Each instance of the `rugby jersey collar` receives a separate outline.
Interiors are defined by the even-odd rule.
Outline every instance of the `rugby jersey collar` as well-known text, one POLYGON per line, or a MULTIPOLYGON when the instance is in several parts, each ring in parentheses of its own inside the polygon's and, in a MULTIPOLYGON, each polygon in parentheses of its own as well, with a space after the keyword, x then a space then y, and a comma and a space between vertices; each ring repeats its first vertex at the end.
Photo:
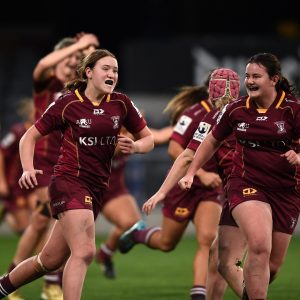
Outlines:
MULTIPOLYGON (((281 90, 277 92, 277 95, 275 99, 269 108, 275 107, 275 109, 278 109, 282 103, 285 98, 286 94, 284 91, 281 90)), ((253 104, 252 105, 257 106, 253 103, 252 102, 249 96, 246 100, 246 107, 248 110, 251 106, 251 103, 253 104)), ((267 111, 267 109, 259 109, 256 107, 257 110, 262 110, 267 111)))
POLYGON ((212 108, 211 104, 206 100, 201 100, 200 103, 204 109, 208 112, 210 112, 212 108))
POLYGON ((87 96, 83 93, 80 93, 78 89, 76 89, 75 92, 75 94, 81 103, 82 102, 87 101, 91 103, 95 106, 99 106, 103 101, 108 102, 110 102, 110 97, 111 95, 109 94, 105 95, 105 97, 100 102, 92 101, 86 97, 87 96))

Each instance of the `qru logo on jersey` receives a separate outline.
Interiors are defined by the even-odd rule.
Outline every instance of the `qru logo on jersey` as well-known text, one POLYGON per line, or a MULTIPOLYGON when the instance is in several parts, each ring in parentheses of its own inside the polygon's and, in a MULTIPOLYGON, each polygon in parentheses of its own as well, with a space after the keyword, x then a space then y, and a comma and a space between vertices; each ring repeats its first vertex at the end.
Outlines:
POLYGON ((90 119, 83 118, 78 120, 77 119, 76 124, 80 126, 78 127, 85 128, 90 128, 91 123, 92 125, 92 120, 90 119))
POLYGON ((290 228, 293 229, 296 225, 297 223, 297 219, 293 217, 291 217, 290 222, 290 228))
POLYGON ((279 122, 274 122, 274 123, 278 128, 277 133, 280 134, 286 133, 285 124, 285 122, 283 121, 277 121, 279 122))
POLYGON ((120 116, 112 116, 111 119, 113 122, 113 129, 115 129, 119 128, 119 124, 120 116))

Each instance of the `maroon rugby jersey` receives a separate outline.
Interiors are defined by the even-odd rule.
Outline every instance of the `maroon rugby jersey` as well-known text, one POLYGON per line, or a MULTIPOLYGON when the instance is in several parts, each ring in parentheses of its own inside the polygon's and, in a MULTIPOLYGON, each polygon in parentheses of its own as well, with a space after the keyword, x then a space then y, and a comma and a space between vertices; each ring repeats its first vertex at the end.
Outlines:
MULTIPOLYGON (((233 165, 232 161, 232 157, 235 150, 236 142, 235 138, 232 133, 222 144, 217 151, 214 156, 218 164, 218 172, 222 179, 224 187, 227 182, 228 177, 232 170, 233 165)), ((220 109, 214 109, 205 115, 194 134, 193 138, 192 138, 187 147, 188 148, 196 152, 198 146, 202 143, 204 139, 211 130, 216 123, 216 121, 220 113, 220 109)))
POLYGON ((182 113, 175 126, 170 139, 175 140, 179 144, 180 144, 184 150, 192 137, 200 121, 212 108, 211 104, 207 100, 203 100, 199 102, 188 108, 182 113))
POLYGON ((51 104, 35 125, 43 136, 54 130, 60 129, 63 135, 62 145, 59 158, 54 170, 54 175, 59 176, 65 174, 73 175, 90 184, 100 187, 107 187, 111 168, 111 160, 113 156, 117 142, 117 136, 120 132, 122 125, 130 132, 134 134, 140 131, 146 126, 146 122, 134 104, 126 95, 119 93, 113 93, 105 97, 99 105, 93 104, 84 94, 77 91, 66 94, 51 104))
POLYGON ((109 185, 106 191, 104 192, 102 200, 102 207, 103 207, 109 202, 113 199, 130 193, 126 185, 125 178, 125 172, 126 162, 128 161, 129 155, 118 151, 118 153, 114 155, 113 159, 112 160, 111 172, 109 180, 109 185))
POLYGON ((22 136, 26 131, 29 127, 29 124, 25 123, 17 123, 11 127, 9 131, 3 138, 0 143, 0 147, 2 151, 4 156, 5 170, 5 175, 7 179, 8 186, 11 188, 17 186, 18 186, 18 181, 21 176, 23 172, 19 154, 19 142, 22 136))
POLYGON ((221 142, 233 132, 237 140, 236 150, 233 156, 233 160, 234 166, 230 178, 236 177, 241 178, 250 183, 272 190, 279 190, 297 187, 298 167, 290 165, 286 159, 280 155, 291 149, 298 151, 300 132, 300 102, 294 97, 290 95, 286 95, 284 91, 279 91, 276 98, 271 106, 266 110, 258 109, 255 102, 251 101, 249 97, 243 97, 236 101, 226 106, 222 111, 212 132, 213 136, 221 142))
POLYGON ((129 155, 121 152, 117 152, 119 153, 115 154, 112 160, 111 171, 111 173, 109 181, 109 188, 107 192, 113 190, 121 184, 125 187, 125 172, 126 162, 128 161, 129 155))
MULTIPOLYGON (((64 86, 62 82, 55 77, 51 77, 47 80, 42 82, 34 82, 34 89, 33 96, 35 108, 35 120, 38 120, 50 104, 57 99, 61 95, 61 91, 64 86)), ((39 157, 39 162, 41 157, 44 158, 53 166, 57 161, 59 153, 59 149, 61 145, 61 134, 58 130, 42 138, 36 143, 35 150, 35 157, 39 157)))
MULTIPOLYGON (((192 138, 199 124, 204 117, 208 113, 212 110, 212 106, 209 102, 205 100, 195 104, 183 112, 174 128, 173 132, 170 139, 172 139, 181 145, 184 150, 192 138)), ((217 165, 215 160, 211 158, 203 167, 203 169, 210 172, 217 172, 217 165)), ((194 180, 193 185, 202 186, 202 185, 197 175, 194 180)))

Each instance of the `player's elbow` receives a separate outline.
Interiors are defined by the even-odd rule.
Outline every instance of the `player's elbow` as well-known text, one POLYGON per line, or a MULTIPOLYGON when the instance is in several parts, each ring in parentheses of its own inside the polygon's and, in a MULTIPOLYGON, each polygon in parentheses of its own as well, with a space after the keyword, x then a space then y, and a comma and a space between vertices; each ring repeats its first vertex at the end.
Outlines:
POLYGON ((193 159, 194 155, 194 153, 188 149, 186 149, 186 150, 182 152, 180 156, 181 156, 181 159, 184 166, 189 166, 191 163, 193 159))

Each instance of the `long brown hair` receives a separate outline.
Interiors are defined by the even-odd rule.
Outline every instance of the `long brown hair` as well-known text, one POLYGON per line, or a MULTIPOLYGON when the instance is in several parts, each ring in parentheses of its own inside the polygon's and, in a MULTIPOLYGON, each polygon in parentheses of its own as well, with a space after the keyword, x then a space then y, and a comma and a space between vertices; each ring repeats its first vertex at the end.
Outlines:
POLYGON ((85 57, 83 59, 79 65, 78 65, 76 78, 65 85, 65 90, 69 91, 73 91, 77 89, 82 90, 86 89, 87 83, 87 79, 86 72, 85 72, 87 68, 93 69, 98 60, 108 56, 112 57, 116 59, 115 55, 109 51, 105 49, 97 49, 85 57))
POLYGON ((294 85, 290 83, 288 79, 282 75, 281 66, 279 59, 273 54, 269 53, 258 53, 253 56, 248 60, 247 64, 252 63, 253 63, 264 66, 265 67, 270 78, 276 75, 280 77, 275 87, 277 91, 281 89, 282 90, 289 94, 296 96, 297 92, 295 87, 294 85))

